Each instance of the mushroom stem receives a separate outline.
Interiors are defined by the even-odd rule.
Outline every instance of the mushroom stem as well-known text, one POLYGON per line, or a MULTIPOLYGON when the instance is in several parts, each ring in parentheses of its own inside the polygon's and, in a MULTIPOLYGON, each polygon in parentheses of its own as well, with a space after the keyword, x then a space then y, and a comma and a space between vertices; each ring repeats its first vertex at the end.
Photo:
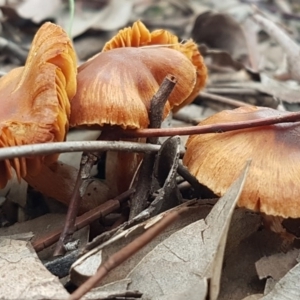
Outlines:
MULTIPOLYGON (((153 180, 149 180, 149 178, 152 178, 152 173, 156 155, 155 153, 146 153, 140 168, 137 178, 134 183, 136 191, 131 198, 131 206, 129 219, 132 219, 145 209, 153 180)), ((168 75, 163 81, 158 91, 153 97, 151 101, 149 114, 150 124, 151 128, 160 128, 162 121, 163 117, 163 113, 165 104, 174 88, 176 84, 176 80, 174 76, 168 75)), ((147 142, 153 144, 157 144, 159 138, 155 137, 151 137, 147 139, 147 142)))

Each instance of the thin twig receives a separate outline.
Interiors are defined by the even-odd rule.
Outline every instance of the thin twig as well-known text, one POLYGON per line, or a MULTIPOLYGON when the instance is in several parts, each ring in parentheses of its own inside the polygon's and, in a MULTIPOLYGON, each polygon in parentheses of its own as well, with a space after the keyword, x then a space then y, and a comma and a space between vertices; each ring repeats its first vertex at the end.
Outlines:
MULTIPOLYGON (((130 220, 137 216, 140 212, 146 208, 147 203, 151 187, 152 181, 151 179, 155 160, 155 153, 145 153, 141 166, 139 169, 137 179, 134 184, 136 191, 132 197, 130 202, 131 206, 129 218, 130 220)), ((151 100, 149 115, 150 123, 150 128, 160 128, 161 126, 165 104, 174 88, 176 83, 175 77, 168 75, 163 81, 159 89, 156 93, 151 100)), ((158 137, 151 137, 146 141, 151 144, 157 144, 158 140, 158 137)))
POLYGON ((42 144, 37 144, 0 148, 0 160, 9 159, 20 157, 33 157, 41 155, 48 155, 57 153, 74 152, 79 152, 83 151, 87 152, 96 151, 112 151, 135 152, 158 152, 160 148, 160 145, 155 145, 138 143, 134 142, 118 141, 72 141, 68 142, 61 142, 42 144))
POLYGON ((181 164, 179 164, 177 170, 178 174, 186 180, 194 189, 197 193, 199 195, 201 195, 201 191, 203 187, 203 185, 199 183, 199 182, 189 171, 186 167, 181 164))
POLYGON ((191 135, 213 133, 219 133, 250 128, 271 125, 279 123, 296 122, 300 122, 300 112, 296 112, 294 113, 284 113, 280 116, 276 116, 260 119, 251 120, 217 124, 193 126, 173 128, 146 129, 130 130, 124 131, 123 134, 126 137, 155 137, 182 135, 191 135))
POLYGON ((3 52, 4 52, 17 58, 21 63, 21 64, 25 64, 27 58, 28 52, 24 50, 18 45, 13 42, 6 39, 2 37, 0 37, 0 51, 3 52))
POLYGON ((77 177, 77 178, 71 200, 68 209, 65 222, 64 227, 60 235, 60 237, 55 248, 53 256, 60 256, 65 254, 66 250, 64 246, 67 242, 67 238, 71 236, 75 231, 75 223, 79 205, 79 201, 76 199, 80 197, 79 193, 79 189, 81 185, 82 181, 80 177, 77 177))
POLYGON ((213 94, 205 92, 201 92, 200 94, 200 98, 201 97, 211 100, 220 102, 234 107, 248 106, 252 106, 251 105, 244 102, 233 99, 226 97, 213 94))
MULTIPOLYGON (((20 157, 31 157, 41 155, 47 155, 56 153, 75 152, 85 151, 88 152, 99 150, 104 151, 116 151, 139 152, 158 152, 160 148, 160 145, 155 145, 121 141, 83 141, 79 142, 63 142, 44 144, 38 144, 0 148, 0 160, 10 159, 20 157)), ((263 126, 273 125, 278 123, 299 122, 300 120, 300 112, 295 112, 293 113, 285 113, 280 116, 278 116, 260 119, 218 124, 193 126, 173 128, 145 129, 123 131, 121 135, 128 137, 157 137, 164 136, 187 135, 202 134, 224 132, 263 126)))
POLYGON ((184 111, 185 110, 180 110, 172 115, 173 119, 176 120, 183 122, 187 124, 196 125, 201 121, 201 118, 195 118, 191 117, 189 113, 184 111))
POLYGON ((184 208, 179 211, 175 211, 171 212, 151 227, 144 233, 129 244, 114 254, 104 263, 100 266, 95 275, 91 277, 77 289, 74 293, 70 295, 69 300, 75 300, 80 299, 89 291, 94 287, 112 270, 128 259, 146 245, 157 236, 170 225, 179 218, 180 214, 189 208, 184 208))
MULTIPOLYGON (((75 225, 75 230, 78 230, 88 225, 94 221, 111 213, 117 210, 121 205, 124 201, 128 200, 129 196, 134 192, 134 189, 129 189, 129 190, 121 194, 113 199, 109 200, 93 209, 87 212, 76 218, 75 225)), ((38 252, 51 245, 58 241, 59 237, 62 231, 63 230, 59 229, 50 235, 40 240, 36 240, 33 244, 35 251, 38 252)))
POLYGON ((214 85, 212 86, 207 86, 206 89, 207 92, 215 94, 230 94, 248 96, 256 96, 261 93, 260 92, 253 88, 233 87, 226 87, 222 85, 221 87, 219 86, 214 85))
POLYGON ((81 159, 80 166, 74 189, 69 205, 64 226, 64 227, 54 252, 54 256, 58 256, 63 255, 66 251, 64 246, 72 236, 75 231, 75 223, 78 212, 81 199, 85 192, 86 183, 90 175, 90 171, 94 164, 97 159, 97 157, 91 153, 83 153, 81 159))

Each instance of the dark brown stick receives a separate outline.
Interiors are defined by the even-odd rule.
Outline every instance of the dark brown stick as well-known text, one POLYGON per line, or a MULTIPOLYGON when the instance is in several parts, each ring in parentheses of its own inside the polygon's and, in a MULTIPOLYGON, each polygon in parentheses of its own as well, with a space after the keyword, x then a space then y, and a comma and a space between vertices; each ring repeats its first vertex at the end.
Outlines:
MULTIPOLYGON (((131 199, 131 206, 129 218, 130 220, 137 216, 140 212, 146 208, 147 202, 149 196, 152 180, 151 182, 153 168, 156 154, 154 153, 145 153, 138 175, 135 185, 136 191, 131 199)), ((150 124, 149 126, 152 128, 160 128, 162 121, 164 108, 167 101, 176 84, 176 80, 174 76, 168 75, 164 80, 156 94, 153 97, 151 101, 149 114, 150 124)), ((147 142, 153 144, 157 144, 159 138, 155 137, 151 137, 147 139, 147 142)))
MULTIPOLYGON (((161 85, 159 89, 152 99, 151 102, 150 106, 149 117, 150 123, 149 128, 160 128, 163 118, 163 114, 165 105, 168 99, 176 84, 176 80, 174 76, 170 75, 168 75, 164 80, 161 85)), ((156 138, 149 138, 148 142, 152 144, 157 144, 158 139, 156 138)))

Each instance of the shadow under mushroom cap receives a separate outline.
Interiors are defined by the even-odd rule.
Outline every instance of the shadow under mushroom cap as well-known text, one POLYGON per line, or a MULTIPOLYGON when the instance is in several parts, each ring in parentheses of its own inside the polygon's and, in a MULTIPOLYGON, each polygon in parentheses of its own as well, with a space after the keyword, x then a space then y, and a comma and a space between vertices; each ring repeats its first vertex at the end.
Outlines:
MULTIPOLYGON (((300 134, 300 122, 295 123, 285 123, 221 133, 197 135, 190 136, 187 143, 187 150, 183 161, 190 171, 200 182, 208 187, 218 195, 223 195, 232 183, 239 175, 247 160, 252 159, 251 165, 246 182, 239 201, 238 205, 255 211, 259 211, 269 215, 296 218, 300 217, 300 134)), ((251 120, 286 114, 270 108, 258 107, 243 107, 230 111, 223 111, 212 116, 199 124, 203 125, 251 120)))

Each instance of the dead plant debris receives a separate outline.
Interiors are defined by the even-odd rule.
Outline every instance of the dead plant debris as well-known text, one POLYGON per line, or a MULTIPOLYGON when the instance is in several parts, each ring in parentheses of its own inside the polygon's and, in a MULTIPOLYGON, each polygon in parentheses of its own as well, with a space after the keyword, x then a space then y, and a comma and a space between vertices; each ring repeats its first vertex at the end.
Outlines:
POLYGON ((171 0, 98 0, 0 0, 0 105, 0 187, 0 299, 209 299, 214 300, 261 299, 296 300, 300 298, 299 277, 300 225, 298 204, 300 179, 298 167, 300 128, 300 4, 294 0, 245 1, 171 0))

